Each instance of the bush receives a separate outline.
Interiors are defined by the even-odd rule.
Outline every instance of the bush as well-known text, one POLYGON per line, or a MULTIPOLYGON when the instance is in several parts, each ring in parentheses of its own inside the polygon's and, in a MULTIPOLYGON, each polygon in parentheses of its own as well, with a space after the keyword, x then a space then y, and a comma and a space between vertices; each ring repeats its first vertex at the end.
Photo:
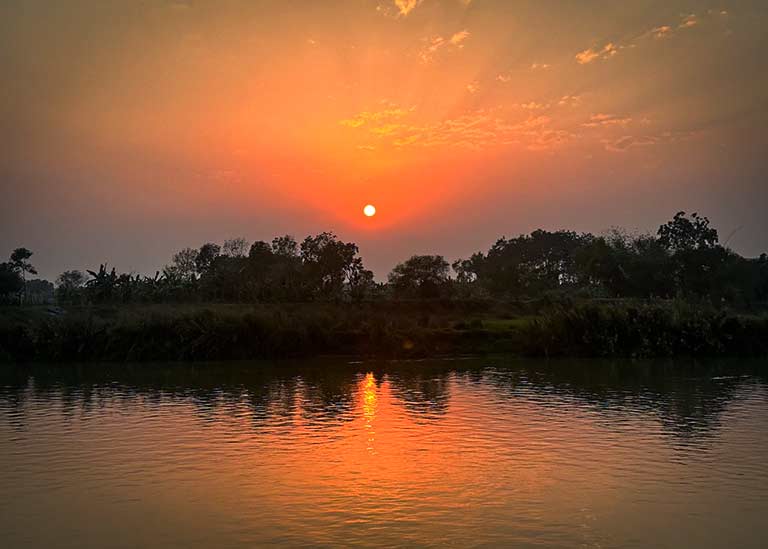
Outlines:
POLYGON ((768 355, 768 317, 736 315, 699 305, 676 303, 668 305, 587 304, 556 307, 524 327, 525 352, 534 355, 661 357, 679 356, 768 355))

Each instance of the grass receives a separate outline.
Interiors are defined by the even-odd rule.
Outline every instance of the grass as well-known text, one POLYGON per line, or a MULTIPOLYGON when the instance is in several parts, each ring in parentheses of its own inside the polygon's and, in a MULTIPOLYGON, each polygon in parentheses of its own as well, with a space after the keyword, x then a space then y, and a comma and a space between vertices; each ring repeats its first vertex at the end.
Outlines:
POLYGON ((65 309, 38 307, 3 309, 0 313, 0 360, 10 361, 169 360, 218 360, 264 358, 327 354, 370 356, 405 357, 487 352, 508 347, 509 330, 484 326, 491 321, 481 313, 433 304, 402 303, 397 305, 391 304, 332 305, 328 304, 244 305, 169 305, 78 307, 65 309))
POLYGON ((402 302, 338 304, 228 305, 224 304, 140 305, 59 308, 41 307, 8 307, 0 309, 0 361, 183 361, 249 359, 337 354, 400 358, 466 354, 509 353, 542 356, 664 357, 669 356, 768 356, 768 317, 728 313, 699 305, 676 303, 643 304, 621 303, 592 303, 548 305, 537 316, 527 309, 522 314, 498 305, 402 302))

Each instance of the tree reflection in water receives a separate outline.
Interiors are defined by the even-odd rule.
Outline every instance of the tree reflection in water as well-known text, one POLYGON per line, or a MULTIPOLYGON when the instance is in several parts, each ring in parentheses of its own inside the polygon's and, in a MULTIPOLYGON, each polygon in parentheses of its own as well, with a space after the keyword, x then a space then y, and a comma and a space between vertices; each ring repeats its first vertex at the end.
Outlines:
POLYGON ((658 418, 665 432, 684 440, 705 439, 718 429, 720 415, 744 385, 767 382, 764 368, 756 362, 646 362, 581 360, 539 361, 497 358, 456 361, 375 362, 351 365, 343 361, 280 362, 275 363, 49 366, 6 368, 0 374, 0 403, 5 416, 17 429, 24 429, 25 403, 31 399, 45 399, 54 395, 64 418, 93 415, 108 402, 141 401, 146 407, 181 401, 193 403, 201 420, 214 421, 219 414, 240 413, 245 406, 255 429, 267 421, 282 423, 287 429, 299 422, 308 429, 327 430, 355 420, 358 406, 361 410, 373 452, 376 412, 382 389, 417 422, 440 422, 451 402, 451 387, 457 384, 494 386, 493 397, 502 401, 527 398, 545 407, 555 402, 569 401, 597 412, 603 421, 616 421, 625 416, 658 418))

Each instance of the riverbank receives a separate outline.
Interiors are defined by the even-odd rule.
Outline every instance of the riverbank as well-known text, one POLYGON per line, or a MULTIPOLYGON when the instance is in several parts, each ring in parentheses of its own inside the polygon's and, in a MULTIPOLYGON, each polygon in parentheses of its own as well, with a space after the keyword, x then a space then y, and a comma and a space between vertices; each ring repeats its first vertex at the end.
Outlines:
POLYGON ((0 362, 54 361, 178 361, 233 360, 338 354, 351 356, 404 358, 447 355, 505 353, 532 356, 637 357, 707 356, 768 356, 768 318, 763 314, 741 314, 681 303, 637 304, 579 303, 541 306, 534 313, 530 307, 489 307, 482 304, 392 303, 351 304, 215 305, 163 305, 61 308, 55 307, 3 308, 0 312, 0 362))

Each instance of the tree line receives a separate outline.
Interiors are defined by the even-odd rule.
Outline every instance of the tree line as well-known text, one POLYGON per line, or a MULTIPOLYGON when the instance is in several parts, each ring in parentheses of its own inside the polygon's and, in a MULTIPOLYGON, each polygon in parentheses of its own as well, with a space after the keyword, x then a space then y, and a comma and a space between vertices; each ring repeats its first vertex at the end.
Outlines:
MULTIPOLYGON (((718 233, 706 217, 679 212, 653 234, 631 234, 615 229, 602 236, 565 230, 553 231, 538 230, 512 238, 501 237, 487 250, 449 264, 442 255, 416 255, 395 266, 384 283, 376 283, 372 272, 365 268, 356 243, 341 241, 334 233, 324 232, 299 242, 289 235, 274 238, 271 242, 257 241, 250 245, 244 238, 229 239, 222 244, 206 243, 197 249, 186 248, 174 254, 169 264, 152 277, 118 272, 104 264, 92 271, 67 270, 56 279, 55 300, 65 304, 202 302, 258 303, 263 302, 351 301, 396 299, 461 300, 484 299, 522 299, 564 294, 588 298, 621 298, 666 299, 677 297, 743 305, 768 301, 768 255, 746 259, 720 243, 718 233)), ((46 294, 54 289, 48 281, 27 281, 28 274, 37 274, 30 261, 33 252, 18 247, 0 267, 0 300, 6 303, 35 302, 30 296, 46 294)))

